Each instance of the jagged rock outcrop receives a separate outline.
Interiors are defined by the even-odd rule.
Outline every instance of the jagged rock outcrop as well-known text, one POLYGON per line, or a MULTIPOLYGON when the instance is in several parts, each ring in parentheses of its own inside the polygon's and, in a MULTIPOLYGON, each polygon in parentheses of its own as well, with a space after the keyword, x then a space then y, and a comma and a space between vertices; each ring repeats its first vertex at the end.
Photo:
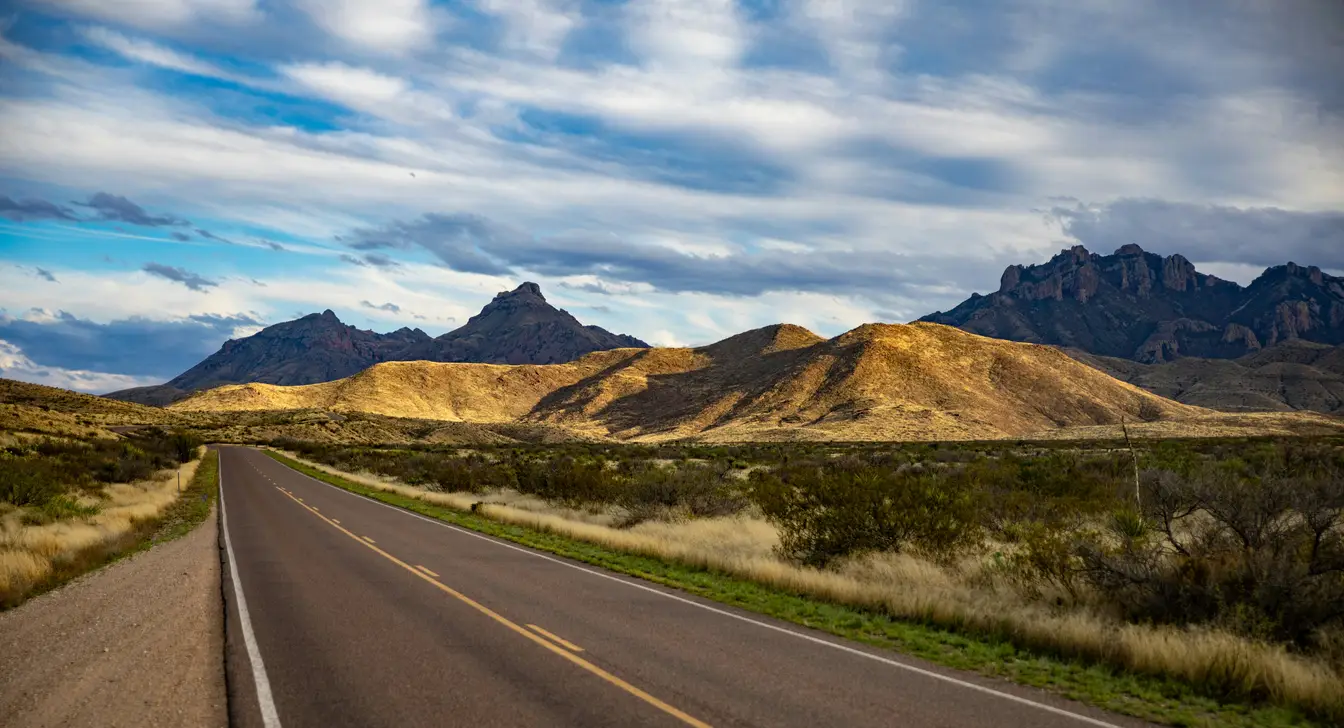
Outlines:
POLYGON ((1097 355, 1157 364, 1185 357, 1233 359, 1285 341, 1301 340, 1331 345, 1344 344, 1344 279, 1333 277, 1316 268, 1290 264, 1269 268, 1247 288, 1197 271, 1191 262, 1179 254, 1164 257, 1143 251, 1137 244, 1127 244, 1108 256, 1093 254, 1080 245, 1064 250, 1043 265, 1010 265, 1001 277, 999 290, 987 296, 976 294, 950 311, 934 313, 921 319, 997 338, 1070 347, 1097 355))

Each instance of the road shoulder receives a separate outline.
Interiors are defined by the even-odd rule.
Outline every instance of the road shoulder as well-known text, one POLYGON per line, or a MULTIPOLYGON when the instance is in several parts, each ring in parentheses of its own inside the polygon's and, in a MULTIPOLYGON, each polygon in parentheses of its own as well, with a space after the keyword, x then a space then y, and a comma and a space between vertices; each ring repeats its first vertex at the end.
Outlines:
POLYGON ((0 712, 9 728, 81 725, 118 726, 227 726, 223 660, 223 607, 221 601, 217 519, 212 515, 189 534, 106 567, 0 615, 0 712))

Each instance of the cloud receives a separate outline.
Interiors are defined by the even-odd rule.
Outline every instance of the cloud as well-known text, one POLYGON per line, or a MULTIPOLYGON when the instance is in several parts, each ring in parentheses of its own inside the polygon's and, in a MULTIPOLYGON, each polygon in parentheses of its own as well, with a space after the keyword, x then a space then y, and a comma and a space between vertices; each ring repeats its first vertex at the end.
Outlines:
POLYGON ((1101 205, 1076 204, 1051 207, 1047 214, 1070 237, 1098 252, 1106 253, 1132 242, 1146 250, 1167 255, 1179 253, 1196 262, 1244 264, 1267 267, 1291 262, 1331 269, 1344 269, 1344 212, 1300 212, 1271 207, 1239 207, 1191 204, 1149 199, 1124 199, 1101 205))
POLYGON ((360 305, 366 308, 393 313, 400 313, 402 308, 390 302, 379 305, 375 305, 367 300, 361 300, 360 305))
POLYGON ((392 54, 399 54, 425 47, 434 36, 433 18, 427 0, 299 0, 297 4, 317 26, 339 39, 357 47, 392 54))
POLYGON ((544 58, 553 58, 558 54, 567 35, 582 22, 582 16, 576 3, 552 0, 478 0, 479 9, 501 18, 507 26, 502 41, 505 47, 534 54, 544 58))
POLYGON ((199 228, 195 228, 196 234, 205 239, 211 240, 222 243, 233 245, 232 241, 216 235, 206 230, 199 228))
POLYGON ((157 216, 149 214, 142 208, 125 197, 104 192, 98 192, 90 197, 88 201, 83 203, 75 202, 74 204, 92 209, 95 214, 95 219, 107 221, 117 221, 142 226, 178 226, 190 224, 187 220, 168 215, 157 216))
POLYGON ((964 274, 982 264, 936 253, 913 255, 881 250, 852 250, 845 254, 811 251, 784 254, 777 250, 754 251, 730 248, 715 255, 695 254, 694 245, 681 251, 669 245, 631 242, 606 232, 577 230, 547 237, 534 237, 478 215, 429 213, 410 221, 394 221, 378 229, 358 229, 343 239, 356 250, 423 248, 452 270, 489 275, 511 275, 526 271, 557 277, 586 275, 628 283, 645 283, 657 290, 751 296, 770 291, 864 291, 890 295, 945 283, 954 272, 964 274))
MULTIPOLYGON (((356 247, 295 259, 283 283, 267 277, 278 308, 358 307, 359 296, 434 311, 423 298, 432 296, 466 305, 453 285, 536 275, 550 290, 558 281, 580 281, 565 296, 575 309, 609 291, 613 310, 685 341, 761 322, 759 316, 810 316, 812 321, 853 320, 867 312, 919 316, 995 279, 1004 262, 1029 262, 1054 249, 1065 221, 1035 212, 1051 195, 1100 203, 1112 218, 1124 214, 1147 221, 1140 232, 1069 206, 1071 233, 1105 252, 1132 234, 1197 257, 1183 239, 1198 238, 1209 207, 1260 212, 1233 217, 1251 228, 1267 224, 1262 254, 1251 249, 1253 235, 1236 229, 1221 237, 1242 241, 1218 255, 1212 241, 1192 242, 1202 256, 1294 258, 1327 266, 1337 241, 1266 212, 1325 216, 1344 210, 1339 44, 1327 43, 1339 16, 1259 2, 1219 8, 1219 23, 1206 22, 1212 3, 1012 3, 475 0, 471 3, 312 1, 256 4, 268 20, 242 32, 201 32, 218 25, 203 9, 229 0, 38 4, 35 15, 52 38, 77 36, 67 20, 76 5, 131 17, 191 6, 195 23, 155 32, 153 42, 115 34, 99 38, 119 57, 49 40, 46 34, 0 38, 0 63, 12 63, 14 82, 0 89, 0 169, 35 190, 78 190, 53 200, 78 198, 93 189, 154 201, 164 212, 210 210, 208 225, 286 240, 296 253, 357 229, 356 247), (1114 203, 1143 198, 1185 207, 1164 216, 1114 203), (202 79, 201 74, 247 69, 245 83, 202 79), (174 73, 128 69, 122 57, 174 73)), ((152 312, 165 291, 203 306, 248 308, 225 279, 210 297, 159 280, 154 294, 103 297, 152 312)), ((46 305, 88 279, 62 262, 62 287, 19 273, 46 305)), ((258 273, 247 255, 223 262, 241 275, 258 273)), ((164 260, 156 254, 122 253, 133 261, 164 260)))
POLYGON ((283 74, 323 96, 355 108, 362 108, 389 102, 407 91, 408 86, 404 80, 363 68, 355 67, 339 62, 305 63, 282 66, 279 70, 283 74))
POLYGON ((261 323, 249 315, 199 315, 173 320, 154 320, 138 317, 101 323, 79 318, 65 312, 32 312, 24 319, 0 314, 0 339, 17 347, 34 366, 88 372, 106 372, 165 381, 215 352, 225 340, 254 331, 261 323))
POLYGON ((0 216, 19 222, 38 220, 68 220, 73 221, 78 219, 70 209, 44 200, 15 200, 0 194, 0 216))
POLYGON ((274 241, 262 239, 258 239, 258 242, 271 250, 279 252, 284 252, 288 250, 281 244, 274 241))
POLYGON ((430 213, 417 220, 409 222, 394 221, 380 228, 356 229, 347 238, 347 246, 357 250, 397 249, 406 250, 416 247, 426 250, 446 265, 458 271, 488 275, 502 275, 510 272, 510 268, 492 259, 481 248, 510 244, 501 236, 520 243, 521 239, 516 233, 494 225, 483 217, 466 214, 438 214, 430 213))
POLYGON ((38 266, 35 270, 38 276, 50 282, 55 283, 59 282, 52 272, 38 266))
POLYGON ((0 377, 14 380, 91 393, 106 393, 128 388, 156 384, 159 380, 154 377, 140 377, 102 372, 54 367, 38 365, 26 356, 20 348, 4 340, 0 340, 0 377))
POLYGON ((179 72, 214 78, 229 78, 230 74, 209 63, 147 40, 131 38, 119 32, 103 27, 85 27, 79 31, 88 40, 118 54, 127 59, 179 72))
POLYGON ((182 268, 152 262, 144 264, 142 270, 153 275, 169 280, 181 283, 191 290, 202 292, 206 292, 208 288, 218 286, 217 282, 203 277, 197 274, 182 268))
POLYGON ((400 263, 384 254, 374 252, 363 255, 363 262, 376 267, 387 269, 397 268, 400 267, 400 263))
POLYGON ((46 5, 66 13, 150 29, 160 29, 181 27, 195 21, 206 19, 234 24, 243 23, 257 19, 260 15, 257 6, 257 0, 136 0, 132 2, 109 3, 104 0, 34 0, 37 5, 46 5))
POLYGON ((169 234, 171 238, 179 242, 187 242, 191 240, 190 234, 183 233, 179 231, 173 231, 169 234))

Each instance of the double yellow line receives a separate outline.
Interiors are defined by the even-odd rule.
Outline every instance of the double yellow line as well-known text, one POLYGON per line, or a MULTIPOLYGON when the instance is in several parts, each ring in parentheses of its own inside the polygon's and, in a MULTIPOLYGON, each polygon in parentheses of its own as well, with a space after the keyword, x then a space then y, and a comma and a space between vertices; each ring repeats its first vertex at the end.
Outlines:
POLYGON ((552 642, 503 616, 439 581, 428 569, 418 568, 399 559, 375 545, 372 541, 354 534, 335 521, 323 515, 285 489, 276 486, 281 492, 320 519, 361 545, 366 547, 440 590, 468 605, 507 628, 660 710, 695 728, 710 728, 710 725, 661 700, 577 655, 582 649, 533 625, 528 625, 534 630, 557 641, 552 642))

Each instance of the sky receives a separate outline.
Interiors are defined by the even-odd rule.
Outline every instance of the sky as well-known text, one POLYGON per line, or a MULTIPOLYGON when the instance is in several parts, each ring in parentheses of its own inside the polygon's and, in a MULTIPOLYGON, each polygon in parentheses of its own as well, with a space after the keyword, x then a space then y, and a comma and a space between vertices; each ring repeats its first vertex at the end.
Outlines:
POLYGON ((1248 284, 1265 266, 1293 262, 1344 271, 1344 5, 1334 0, 1024 0, 957 2, 926 0, 469 0, 11 0, 0 4, 0 376, 96 392, 166 381, 236 337, 328 307, 348 323, 382 332, 410 325, 437 336, 461 325, 497 292, 535 280, 551 301, 584 321, 662 345, 702 345, 757 326, 789 321, 830 337, 868 321, 905 322, 995 288, 1005 265, 1041 262, 1072 244, 1105 254, 1129 242, 1160 254, 1182 253, 1203 271, 1248 284))

